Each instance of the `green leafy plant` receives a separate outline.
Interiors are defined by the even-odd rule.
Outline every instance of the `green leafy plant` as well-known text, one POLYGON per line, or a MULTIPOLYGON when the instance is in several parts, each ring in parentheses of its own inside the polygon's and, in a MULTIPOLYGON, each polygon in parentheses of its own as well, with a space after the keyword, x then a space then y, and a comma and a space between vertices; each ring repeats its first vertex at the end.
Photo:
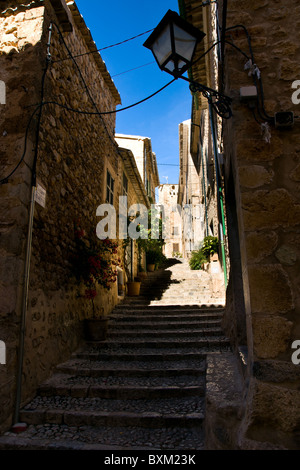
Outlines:
POLYGON ((219 244, 217 237, 208 236, 204 238, 202 244, 201 249, 193 252, 191 257, 189 261, 190 268, 193 270, 198 270, 202 269, 205 263, 209 262, 209 257, 215 253, 218 252, 219 244))
POLYGON ((207 264, 207 258, 202 251, 203 250, 199 250, 193 252, 189 261, 190 268, 193 270, 198 270, 203 269, 203 266, 206 262, 207 264))
POLYGON ((160 259, 160 252, 157 250, 153 250, 149 249, 151 250, 146 251, 146 260, 147 264, 155 264, 159 263, 160 259))
POLYGON ((208 259, 209 257, 209 256, 214 254, 214 253, 218 252, 219 244, 218 237, 208 236, 204 238, 202 247, 201 249, 204 254, 208 259))
POLYGON ((173 252, 172 255, 172 257, 178 258, 182 258, 183 257, 181 253, 179 252, 173 252))
POLYGON ((166 258, 162 252, 162 248, 165 243, 162 237, 162 221, 159 216, 159 212, 155 209, 150 209, 148 212, 148 226, 144 226, 140 223, 139 229, 141 236, 137 240, 138 248, 140 255, 143 251, 146 255, 146 264, 154 264, 160 266, 165 262, 166 258), (153 238, 154 229, 157 232, 158 238, 153 238), (156 222, 156 227, 151 226, 154 219, 156 222))

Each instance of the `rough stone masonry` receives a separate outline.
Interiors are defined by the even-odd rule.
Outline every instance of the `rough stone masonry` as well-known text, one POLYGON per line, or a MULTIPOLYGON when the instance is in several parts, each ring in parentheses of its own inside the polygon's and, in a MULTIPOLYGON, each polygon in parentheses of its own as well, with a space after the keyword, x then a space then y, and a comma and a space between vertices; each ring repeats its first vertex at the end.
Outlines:
MULTIPOLYGON (((44 81, 44 102, 56 103, 43 105, 39 133, 37 181, 46 194, 45 205, 35 204, 24 354, 22 401, 26 400, 60 360, 74 350, 80 340, 80 321, 89 313, 90 305, 80 297, 81 291, 72 275, 69 262, 74 246, 74 222, 80 220, 83 229, 87 232, 96 228, 96 209, 104 200, 104 174, 108 164, 112 172, 118 173, 120 162, 114 137, 115 125, 115 114, 88 116, 63 109, 65 105, 76 110, 83 109, 92 112, 114 110, 120 102, 120 97, 99 54, 89 54, 76 59, 78 66, 70 59, 68 50, 77 55, 95 50, 95 45, 74 3, 67 8, 65 2, 37 1, 3 1, 0 8, 0 113, 0 178, 14 172, 0 188, 0 339, 5 342, 7 349, 7 364, 0 367, 0 424, 10 424, 15 400, 19 335, 24 283, 24 270, 31 189, 31 175, 36 146, 36 138, 43 80, 48 51, 49 27, 53 23, 50 48, 51 60, 44 81), (89 87, 93 102, 84 83, 89 87), (19 164, 17 171, 12 171, 19 164)), ((116 291, 112 290, 102 303, 104 312, 112 309, 116 301, 116 291)))
MULTIPOLYGON (((244 384, 244 408, 237 440, 240 445, 249 445, 242 437, 289 448, 299 447, 300 400, 299 389, 299 369, 291 362, 293 341, 300 338, 300 308, 299 277, 300 244, 299 153, 300 149, 299 122, 297 118, 293 127, 287 129, 275 126, 271 118, 278 112, 292 112, 299 117, 299 108, 292 103, 292 83, 300 77, 300 60, 299 34, 300 8, 297 1, 286 2, 280 1, 232 1, 228 2, 227 21, 227 38, 249 56, 256 68, 247 68, 245 56, 236 49, 226 44, 226 62, 225 71, 226 91, 233 99, 233 118, 224 125, 224 153, 227 185, 234 185, 241 257, 245 305, 245 323, 247 332, 248 370, 244 384), (262 101, 260 115, 253 113, 246 102, 242 102, 239 97, 241 87, 252 86, 255 76, 262 101), (263 85, 263 96, 259 84, 259 76, 263 85), (269 133, 265 134, 267 122, 269 126, 269 133)), ((231 339, 238 345, 234 334, 231 339)), ((228 328, 231 322, 227 319, 228 328)))

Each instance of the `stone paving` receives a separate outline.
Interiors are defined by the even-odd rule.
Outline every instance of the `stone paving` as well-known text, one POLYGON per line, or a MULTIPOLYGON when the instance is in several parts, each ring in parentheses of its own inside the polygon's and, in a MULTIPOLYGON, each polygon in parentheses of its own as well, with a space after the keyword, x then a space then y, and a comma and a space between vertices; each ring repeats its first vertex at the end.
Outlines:
POLYGON ((122 450, 202 450, 204 446, 204 432, 206 377, 206 353, 230 350, 229 341, 223 336, 220 325, 223 312, 224 300, 220 292, 205 292, 202 302, 199 293, 205 291, 206 276, 202 279, 189 270, 185 261, 148 275, 139 297, 126 299, 116 307, 110 316, 108 338, 102 342, 87 342, 66 362, 57 366, 55 374, 39 387, 36 397, 21 410, 21 420, 29 425, 21 435, 8 432, 0 437, 0 449, 39 449, 122 450))

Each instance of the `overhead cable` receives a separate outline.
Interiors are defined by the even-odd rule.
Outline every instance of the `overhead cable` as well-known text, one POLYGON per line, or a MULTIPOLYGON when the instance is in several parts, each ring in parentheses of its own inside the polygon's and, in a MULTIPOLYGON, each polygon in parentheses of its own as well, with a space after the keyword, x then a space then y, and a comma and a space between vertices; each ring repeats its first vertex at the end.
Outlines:
MULTIPOLYGON (((91 51, 73 56, 73 58, 77 58, 80 57, 97 53, 107 49, 115 47, 126 43, 144 35, 152 32, 153 30, 154 29, 149 29, 151 30, 146 31, 135 36, 122 41, 114 44, 112 45, 97 49, 95 51, 91 51)), ((71 57, 69 57, 67 58, 61 59, 53 61, 55 63, 65 61, 71 59, 71 57)))

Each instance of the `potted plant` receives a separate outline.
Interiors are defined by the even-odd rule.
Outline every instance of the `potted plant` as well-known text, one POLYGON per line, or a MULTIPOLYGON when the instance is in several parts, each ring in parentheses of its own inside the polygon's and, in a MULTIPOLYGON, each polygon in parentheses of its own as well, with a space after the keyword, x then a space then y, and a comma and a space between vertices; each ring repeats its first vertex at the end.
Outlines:
POLYGON ((189 261, 190 269, 195 270, 205 269, 205 266, 211 261, 212 261, 214 256, 218 256, 217 253, 219 245, 218 237, 208 236, 204 238, 204 239, 199 250, 193 252, 189 261))
POLYGON ((146 252, 146 257, 147 271, 152 272, 155 270, 155 266, 157 261, 157 254, 154 250, 150 250, 146 252))
POLYGON ((207 259, 206 255, 201 251, 203 250, 199 250, 197 251, 193 251, 191 257, 189 261, 189 265, 192 270, 203 270, 206 263, 207 263, 207 259))
POLYGON ((120 264, 121 260, 117 257, 118 253, 118 243, 108 239, 102 240, 96 239, 95 236, 86 237, 86 232, 75 226, 75 241, 76 249, 72 257, 71 262, 75 276, 78 282, 83 282, 85 289, 84 297, 92 302, 92 316, 84 320, 84 329, 88 339, 93 341, 105 339, 108 325, 108 318, 101 313, 94 304, 94 300, 97 295, 97 285, 101 286, 105 290, 109 291, 115 283, 117 278, 117 271, 116 266, 120 264))
POLYGON ((206 236, 203 241, 202 252, 206 255, 207 259, 210 259, 212 256, 217 255, 219 247, 219 242, 217 237, 210 236, 206 236))
POLYGON ((135 278, 134 280, 127 282, 127 292, 128 296, 132 297, 133 296, 139 296, 140 293, 141 281, 139 278, 135 278))

